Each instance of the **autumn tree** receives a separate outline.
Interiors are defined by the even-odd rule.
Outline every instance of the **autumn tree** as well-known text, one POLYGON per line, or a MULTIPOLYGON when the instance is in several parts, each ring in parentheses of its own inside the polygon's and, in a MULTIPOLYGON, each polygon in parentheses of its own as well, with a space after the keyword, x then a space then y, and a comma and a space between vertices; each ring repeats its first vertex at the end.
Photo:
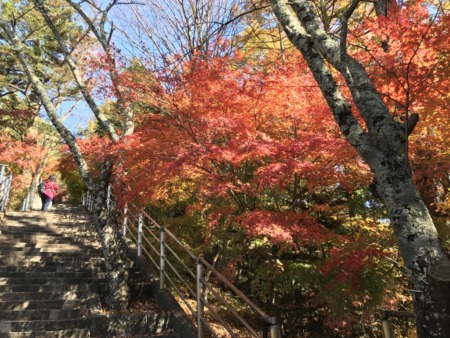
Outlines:
POLYGON ((447 111, 448 103, 448 96, 443 89, 449 86, 448 77, 440 75, 447 73, 450 66, 447 32, 441 28, 447 24, 448 16, 442 15, 438 6, 431 14, 427 8, 419 4, 415 6, 408 6, 401 11, 392 9, 389 18, 381 17, 368 18, 354 30, 349 38, 352 45, 358 47, 356 52, 359 60, 367 67, 370 76, 397 121, 404 121, 407 115, 420 114, 420 121, 411 135, 407 145, 415 180, 420 193, 432 216, 444 245, 448 239, 448 231, 446 231, 446 215, 439 206, 445 201, 449 183, 448 177, 449 167, 448 144, 449 139, 447 126, 449 122, 447 111))
POLYGON ((33 174, 36 170, 42 149, 40 146, 43 138, 37 133, 38 129, 32 126, 35 119, 35 113, 30 110, 8 110, 0 109, 0 163, 8 165, 8 171, 14 175, 13 185, 14 189, 11 198, 12 205, 16 205, 21 202, 33 176, 33 174))
MULTIPOLYGON (((277 0, 272 0, 270 5, 292 43, 300 50, 323 94, 343 135, 370 167, 375 177, 374 185, 387 210, 405 264, 411 275, 410 281, 413 291, 418 337, 447 337, 450 333, 448 317, 448 299, 443 297, 442 290, 447 287, 450 264, 447 256, 441 245, 438 234, 428 211, 415 185, 406 147, 416 116, 411 114, 403 123, 394 119, 366 70, 356 58, 349 54, 347 41, 350 21, 354 12, 364 2, 358 1, 351 1, 332 27, 325 27, 321 21, 317 10, 311 1, 296 0, 288 3, 277 0), (351 99, 344 94, 340 86, 340 76, 343 78, 351 94, 351 99), (359 113, 363 120, 359 120, 355 113, 359 113)), ((399 5, 392 4, 401 12, 410 4, 399 5)))
POLYGON ((2 15, 0 23, 2 42, 16 58, 16 62, 30 84, 53 125, 70 150, 79 172, 85 184, 91 192, 97 195, 96 217, 107 262, 107 271, 110 277, 108 286, 109 294, 107 298, 110 306, 114 308, 126 307, 129 297, 125 266, 122 262, 122 255, 118 247, 118 238, 115 234, 114 227, 101 210, 113 163, 105 158, 102 174, 97 184, 73 133, 66 127, 57 112, 58 100, 50 84, 46 82, 47 76, 55 76, 54 69, 49 66, 46 58, 41 57, 39 48, 28 48, 36 43, 35 38, 40 35, 52 36, 44 41, 50 41, 54 49, 45 55, 64 70, 71 73, 71 81, 72 93, 81 95, 112 141, 119 140, 118 132, 99 108, 91 92, 82 68, 78 63, 75 56, 86 55, 79 50, 81 42, 88 38, 86 32, 91 32, 96 38, 103 51, 105 69, 114 88, 118 108, 122 110, 123 116, 120 132, 126 135, 133 130, 132 112, 127 109, 121 96, 120 83, 117 79, 117 73, 113 51, 110 49, 108 33, 105 28, 108 12, 118 1, 112 1, 104 10, 100 7, 92 7, 102 18, 98 24, 85 13, 78 3, 70 1, 61 1, 51 4, 39 0, 31 2, 18 2, 15 6, 11 4, 2 4, 2 15), (72 20, 74 13, 78 13, 85 23, 86 31, 72 20))
MULTIPOLYGON (((342 138, 332 120, 327 106, 298 53, 285 53, 284 58, 276 51, 255 60, 251 51, 224 58, 196 59, 186 63, 183 75, 165 76, 158 94, 159 102, 154 99, 155 91, 135 87, 133 106, 158 103, 153 114, 143 114, 134 134, 129 136, 126 143, 117 146, 125 155, 124 165, 128 171, 117 173, 121 178, 117 188, 125 192, 122 203, 131 201, 156 213, 167 215, 164 224, 175 225, 187 221, 177 234, 210 259, 228 278, 261 301, 261 305, 281 315, 284 333, 292 333, 302 327, 309 330, 320 321, 324 333, 331 327, 344 331, 352 327, 355 331, 362 319, 355 314, 362 309, 379 306, 383 293, 382 282, 377 289, 368 282, 373 276, 384 275, 387 282, 386 265, 381 264, 370 272, 366 269, 390 251, 375 241, 381 236, 389 238, 387 227, 376 228, 378 218, 362 217, 365 197, 357 198, 371 181, 367 169, 356 157, 356 153, 342 138), (275 305, 283 303, 289 311, 275 305), (291 277, 297 281, 293 284, 288 282, 291 277), (293 321, 292 316, 299 316, 298 321, 293 321)), ((136 81, 145 83, 145 73, 136 81)))

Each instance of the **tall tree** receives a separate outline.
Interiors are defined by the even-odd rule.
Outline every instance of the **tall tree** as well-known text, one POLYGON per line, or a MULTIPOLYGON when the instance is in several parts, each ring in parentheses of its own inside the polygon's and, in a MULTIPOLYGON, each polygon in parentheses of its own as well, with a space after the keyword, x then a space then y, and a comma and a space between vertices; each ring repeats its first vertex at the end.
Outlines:
POLYGON ((117 7, 116 14, 122 36, 128 41, 123 48, 129 48, 129 53, 147 60, 150 64, 161 68, 171 65, 175 68, 180 66, 180 62, 186 59, 191 60, 197 53, 206 56, 222 55, 232 52, 233 44, 223 45, 223 41, 234 37, 241 29, 242 8, 239 0, 161 0, 145 0, 141 1, 127 0, 130 6, 117 7))
POLYGON ((310 0, 295 0, 288 2, 281 0, 270 0, 272 9, 290 40, 302 54, 313 74, 325 98, 342 133, 370 167, 375 177, 375 189, 386 207, 405 265, 410 272, 413 293, 418 337, 450 337, 449 300, 442 288, 449 288, 450 263, 446 254, 442 247, 435 227, 428 211, 415 186, 406 148, 408 136, 413 128, 413 120, 409 119, 402 123, 394 119, 371 80, 367 72, 358 60, 348 54, 347 46, 348 22, 362 1, 356 0, 351 1, 339 17, 340 30, 332 26, 328 31, 320 20, 318 12, 310 0), (352 100, 347 99, 340 88, 338 75, 342 76, 350 91, 352 100), (357 119, 356 112, 362 117, 363 121, 357 119))
POLYGON ((132 133, 133 128, 132 113, 126 107, 122 110, 124 123, 120 125, 118 132, 107 118, 103 115, 91 93, 81 70, 75 58, 77 48, 88 32, 92 32, 105 52, 106 69, 114 88, 119 109, 124 106, 121 97, 120 83, 117 79, 117 73, 113 51, 109 47, 109 34, 105 28, 108 12, 118 1, 112 1, 105 9, 94 7, 101 18, 100 22, 92 21, 77 3, 70 1, 47 2, 37 0, 32 2, 17 2, 16 7, 11 4, 2 4, 2 11, 0 19, 0 33, 4 46, 8 46, 11 55, 15 55, 16 62, 32 87, 53 125, 69 148, 84 183, 92 193, 97 195, 95 214, 106 260, 106 268, 108 275, 108 304, 114 309, 125 309, 128 303, 129 296, 126 270, 114 225, 109 220, 105 211, 103 202, 114 163, 106 158, 100 177, 96 182, 92 170, 87 163, 75 136, 64 124, 57 112, 57 100, 52 96, 53 88, 46 80, 48 75, 52 75, 52 70, 47 61, 52 60, 64 69, 71 72, 74 85, 73 91, 80 93, 112 141, 120 140, 118 134, 132 133), (42 40, 53 45, 44 58, 39 52, 39 48, 32 48, 40 35, 51 36, 42 40), (73 22, 74 12, 78 13, 85 21, 86 31, 73 22))

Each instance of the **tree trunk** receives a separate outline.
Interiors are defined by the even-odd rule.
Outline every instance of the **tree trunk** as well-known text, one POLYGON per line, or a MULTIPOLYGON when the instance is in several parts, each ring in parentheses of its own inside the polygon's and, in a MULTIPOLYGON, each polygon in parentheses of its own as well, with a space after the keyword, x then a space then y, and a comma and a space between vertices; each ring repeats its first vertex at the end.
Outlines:
POLYGON ((431 271, 428 285, 426 290, 425 297, 419 299, 415 301, 416 311, 414 312, 422 315, 419 317, 416 315, 418 337, 450 337, 450 262, 444 259, 434 266, 431 271))
POLYGON ((104 257, 107 276, 107 292, 106 303, 109 308, 119 311, 125 311, 128 306, 130 298, 130 293, 128 283, 128 274, 126 260, 126 253, 122 249, 120 244, 117 224, 112 211, 107 209, 106 202, 108 188, 113 165, 112 161, 106 161, 102 170, 99 183, 97 187, 96 198, 94 208, 94 212, 96 219, 96 223, 101 240, 104 257))
POLYGON ((410 274, 414 303, 418 338, 433 337, 448 338, 449 315, 450 311, 448 299, 443 297, 441 287, 445 286, 447 292, 450 273, 448 267, 450 263, 440 243, 437 232, 430 215, 414 184, 406 150, 408 124, 403 125, 394 120, 362 65, 347 54, 346 38, 348 19, 361 1, 353 0, 340 19, 341 29, 339 39, 325 31, 310 0, 271 0, 272 9, 290 40, 302 54, 323 94, 343 135, 370 167, 375 177, 375 187, 387 210, 398 243, 399 251, 410 274), (334 76, 330 69, 330 65, 344 77, 358 110, 365 122, 367 129, 363 128, 353 113, 351 105, 346 101, 334 76))
POLYGON ((392 170, 389 175, 377 175, 377 189, 386 207, 398 243, 399 251, 410 274, 410 282, 413 299, 417 333, 419 338, 429 337, 450 338, 450 300, 449 296, 450 284, 450 264, 444 251, 441 246, 437 231, 425 205, 420 197, 411 177, 405 171, 403 167, 396 172, 392 170))

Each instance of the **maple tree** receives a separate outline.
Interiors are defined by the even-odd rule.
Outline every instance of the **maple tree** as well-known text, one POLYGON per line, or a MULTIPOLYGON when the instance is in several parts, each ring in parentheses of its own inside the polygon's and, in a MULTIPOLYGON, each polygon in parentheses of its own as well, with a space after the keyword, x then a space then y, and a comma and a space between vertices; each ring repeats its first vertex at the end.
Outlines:
POLYGON ((405 151, 409 152, 411 164, 414 170, 415 180, 422 197, 433 217, 444 244, 448 245, 448 233, 443 225, 445 216, 436 210, 445 199, 449 183, 447 175, 449 171, 448 136, 448 96, 442 89, 449 86, 448 76, 441 76, 450 70, 448 37, 444 27, 448 25, 449 15, 430 14, 427 8, 418 2, 415 6, 408 6, 402 10, 392 10, 390 17, 372 18, 364 21, 356 31, 352 32, 353 38, 352 44, 358 47, 357 57, 368 67, 371 77, 396 119, 404 121, 407 115, 419 114, 420 120, 409 140, 408 147, 405 151))
MULTIPOLYGON (((15 208, 22 205, 22 202, 29 190, 30 185, 33 185, 41 162, 47 152, 45 148, 45 140, 46 136, 44 131, 48 130, 48 125, 39 118, 36 117, 36 113, 32 109, 24 110, 9 110, 0 109, 0 163, 7 165, 8 171, 14 175, 13 188, 10 198, 11 205, 15 208)), ((54 152, 58 152, 58 147, 54 147, 54 152)))
MULTIPOLYGON (((150 113, 140 115, 135 133, 116 146, 116 153, 120 153, 125 162, 117 171, 116 190, 123 194, 120 206, 130 201, 144 207, 151 201, 153 207, 171 210, 201 224, 207 224, 203 233, 206 243, 215 243, 212 247, 223 246, 233 229, 245 234, 243 238, 232 236, 230 240, 235 243, 236 256, 231 260, 228 252, 220 261, 229 261, 223 271, 230 279, 255 274, 262 285, 270 285, 269 279, 282 280, 288 273, 309 271, 304 278, 297 276, 299 283, 293 288, 284 284, 282 294, 289 299, 302 288, 306 288, 322 274, 329 274, 330 268, 320 268, 323 259, 313 248, 319 248, 333 257, 328 267, 345 264, 347 273, 342 282, 350 281, 341 297, 332 297, 321 292, 313 297, 328 305, 339 303, 350 294, 357 298, 356 283, 363 272, 374 265, 366 248, 368 242, 376 248, 371 253, 374 260, 384 255, 384 249, 376 244, 380 232, 372 230, 373 236, 355 236, 363 225, 367 228, 376 228, 376 219, 363 221, 349 215, 350 203, 356 203, 357 190, 366 187, 371 179, 366 166, 357 158, 357 154, 341 137, 318 90, 299 55, 287 52, 282 59, 276 52, 265 59, 254 60, 244 53, 225 58, 197 58, 186 64, 184 74, 169 77, 163 72, 160 86, 156 86, 153 74, 138 72, 128 74, 140 84, 147 75, 153 83, 153 90, 143 87, 134 87, 134 101, 129 101, 132 106, 148 105, 150 113), (267 266, 263 259, 276 247, 280 248, 281 263, 288 272, 264 277, 263 271, 267 266), (255 265, 237 267, 247 253, 236 254, 248 245, 257 248, 259 268, 254 272, 255 265), (300 261, 309 255, 310 267, 303 268, 300 261), (354 234, 344 236, 342 231, 354 234)), ((334 312, 321 314, 327 317, 329 327, 337 327, 339 322, 334 312)), ((363 288, 360 297, 365 300, 364 306, 369 306, 370 290, 363 288)), ((272 301, 262 290, 251 290, 261 299, 267 299, 267 307, 272 301)), ((327 286, 342 290, 342 284, 324 282, 319 288, 327 286)), ((358 324, 359 317, 355 315, 346 329, 358 324)), ((351 304, 343 313, 355 312, 355 307, 351 304)), ((380 287, 375 304, 382 302, 380 287)), ((287 317, 285 325, 297 330, 287 317)))

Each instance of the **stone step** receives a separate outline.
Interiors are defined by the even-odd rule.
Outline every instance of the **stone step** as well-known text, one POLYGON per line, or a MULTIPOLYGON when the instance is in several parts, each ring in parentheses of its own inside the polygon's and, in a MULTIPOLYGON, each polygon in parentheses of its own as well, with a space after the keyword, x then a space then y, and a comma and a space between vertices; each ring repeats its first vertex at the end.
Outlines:
POLYGON ((18 311, 33 310, 40 310, 45 309, 49 310, 68 309, 79 308, 86 305, 89 300, 85 299, 76 299, 74 300, 36 300, 16 301, 0 302, 0 310, 18 311))
MULTIPOLYGON (((40 271, 25 272, 19 271, 0 271, 0 280, 4 278, 10 279, 14 278, 35 280, 40 279, 77 279, 92 278, 93 274, 87 270, 87 272, 71 271, 67 272, 67 271, 52 272, 40 271)), ((106 277, 104 272, 101 272, 94 277, 98 277, 102 279, 106 277)))
MULTIPOLYGON (((179 334, 173 333, 172 326, 173 317, 171 312, 163 312, 156 307, 147 310, 135 309, 118 314, 103 310, 102 305, 106 297, 106 269, 98 234, 88 220, 89 214, 78 214, 74 217, 64 209, 59 215, 55 213, 10 213, 0 225, 0 338, 41 338, 45 337, 90 338, 126 337, 167 338, 182 338, 179 334)), ((131 284, 140 283, 145 278, 138 268, 132 268, 129 272, 131 284)), ((138 299, 135 293, 132 299, 138 299)), ((150 297, 146 292, 145 297, 150 297)))
POLYGON ((97 251, 92 251, 88 250, 76 252, 48 252, 37 250, 33 252, 28 252, 12 251, 8 253, 0 253, 0 259, 11 257, 15 257, 20 258, 26 261, 30 260, 30 258, 32 262, 34 257, 41 257, 44 259, 52 260, 52 258, 58 258, 58 261, 78 261, 96 259, 102 259, 101 253, 97 251))
POLYGON ((29 255, 0 255, 0 265, 17 265, 28 264, 32 262, 38 262, 47 264, 51 264, 52 262, 63 265, 64 264, 73 264, 89 262, 103 262, 103 258, 101 256, 95 257, 84 257, 80 255, 76 256, 73 255, 69 256, 62 256, 55 254, 52 255, 44 253, 29 255))
POLYGON ((3 254, 32 253, 37 253, 41 252, 48 253, 83 253, 87 252, 99 254, 101 252, 95 249, 77 246, 70 244, 50 244, 48 245, 43 245, 35 246, 31 245, 21 246, 0 246, 0 255, 3 254))
POLYGON ((26 244, 37 245, 44 243, 59 244, 70 244, 78 246, 85 246, 100 249, 100 243, 92 243, 92 238, 86 238, 74 240, 72 237, 73 236, 65 237, 58 236, 54 234, 44 235, 37 233, 27 235, 19 232, 15 234, 0 234, 0 243, 5 246, 18 245, 18 246, 26 244))
POLYGON ((0 285, 0 292, 3 293, 10 292, 14 293, 19 292, 17 293, 24 292, 68 292, 66 291, 77 292, 85 291, 94 292, 98 292, 97 286, 94 284, 90 284, 86 285, 84 284, 62 285, 54 285, 51 284, 47 285, 0 285))
POLYGON ((66 256, 61 256, 54 253, 52 254, 39 253, 34 255, 0 255, 0 266, 14 266, 14 264, 10 264, 2 263, 2 261, 6 261, 10 258, 19 259, 23 260, 21 266, 29 266, 34 264, 38 265, 44 263, 48 265, 57 264, 67 264, 72 263, 76 264, 81 263, 100 263, 104 262, 104 258, 99 255, 86 257, 80 254, 76 255, 66 256))
POLYGON ((38 278, 34 279, 24 278, 10 278, 0 277, 0 285, 61 285, 68 284, 66 285, 81 284, 88 284, 95 281, 103 283, 105 282, 105 280, 94 278, 93 277, 87 278, 74 278, 70 277, 64 278, 38 278))
POLYGON ((29 240, 34 239, 51 239, 56 240, 65 239, 69 239, 71 238, 70 234, 62 233, 61 229, 57 230, 45 229, 24 229, 13 227, 0 227, 0 236, 4 239, 25 239, 29 240))
MULTIPOLYGON (((88 329, 75 329, 73 330, 66 330, 38 332, 21 332, 3 333, 1 337, 4 338, 91 338, 113 338, 122 337, 115 334, 110 335, 106 334, 92 336, 88 329)), ((135 335, 132 337, 137 338, 182 338, 181 334, 173 333, 158 333, 160 334, 153 335, 145 334, 137 336, 135 335)))
POLYGON ((12 236, 7 236, 0 233, 0 243, 5 246, 10 245, 38 244, 41 243, 64 244, 68 244, 81 245, 86 246, 99 247, 99 244, 94 243, 90 242, 87 242, 88 238, 82 239, 74 239, 73 236, 54 236, 56 235, 43 236, 42 239, 37 238, 34 236, 26 241, 22 241, 18 240, 12 236))
POLYGON ((2 333, 1 337, 4 338, 63 338, 89 338, 91 337, 89 329, 71 329, 69 330, 64 330, 50 331, 52 332, 46 331, 38 331, 18 332, 14 332, 2 333))
MULTIPOLYGON (((32 321, 22 320, 8 320, 0 319, 0 336, 5 333, 19 332, 40 331, 54 331, 80 329, 84 329, 88 331, 90 326, 90 319, 86 318, 75 318, 77 319, 55 320, 32 321)), ((47 337, 52 337, 49 332, 47 337)))
POLYGON ((6 257, 10 255, 27 258, 31 256, 65 257, 71 257, 75 255, 80 255, 85 258, 92 257, 101 257, 102 255, 101 250, 94 250, 83 248, 76 249, 71 251, 55 248, 47 247, 49 248, 18 248, 18 250, 11 250, 7 252, 0 252, 0 257, 6 257))
POLYGON ((88 297, 89 295, 86 291, 66 291, 56 292, 58 291, 40 292, 29 291, 21 292, 14 292, 0 293, 0 302, 21 302, 25 301, 46 300, 69 300, 82 299, 88 297))
MULTIPOLYGON (((61 225, 55 225, 45 224, 47 225, 39 224, 28 224, 24 225, 19 223, 13 222, 6 223, 0 224, 0 230, 2 233, 7 232, 11 232, 28 234, 33 233, 52 234, 56 237, 69 237, 69 234, 79 232, 80 228, 75 227, 71 226, 69 227, 61 225)), ((81 237, 91 235, 88 229, 85 228, 83 233, 79 233, 81 237)), ((96 231, 93 227, 91 230, 92 234, 97 235, 96 231)))
MULTIPOLYGON (((27 278, 32 280, 43 279, 43 278, 48 279, 58 278, 59 279, 74 278, 78 279, 83 278, 90 278, 94 279, 98 282, 103 282, 107 276, 104 266, 90 267, 65 266, 67 267, 50 266, 52 267, 47 267, 28 269, 21 270, 20 268, 11 267, 5 271, 0 269, 0 280, 3 278, 27 278)), ((129 278, 135 281, 140 281, 147 278, 138 270, 133 268, 128 270, 128 274, 129 278)), ((38 285, 42 285, 42 283, 35 283, 38 285)), ((0 293, 2 288, 0 284, 0 293)))
POLYGON ((61 265, 58 263, 52 262, 56 264, 51 265, 43 264, 43 266, 38 265, 28 266, 0 266, 0 273, 5 272, 10 272, 8 273, 17 272, 27 273, 36 272, 48 272, 46 273, 55 272, 82 272, 99 273, 105 271, 105 267, 103 263, 96 265, 88 265, 84 266, 72 265, 61 265))
MULTIPOLYGON (((73 279, 78 280, 87 280, 94 279, 98 282, 103 282, 107 277, 104 267, 93 270, 81 270, 75 267, 73 269, 62 271, 48 271, 45 269, 40 269, 32 271, 0 271, 0 285, 5 285, 7 280, 29 280, 24 284, 29 285, 32 281, 37 281, 31 284, 48 284, 47 281, 58 280, 69 280, 73 279), (1 280, 5 280, 4 284, 1 280)), ((139 280, 145 277, 136 269, 130 269, 127 274, 134 280, 139 280)), ((58 269, 57 266, 51 269, 58 269)))
MULTIPOLYGON (((53 241, 59 241, 84 242, 90 239, 95 239, 95 244, 99 246, 99 242, 97 240, 97 234, 91 234, 81 233, 75 228, 72 232, 68 229, 64 229, 34 228, 28 228, 10 227, 0 226, 0 238, 5 240, 14 238, 18 239, 22 238, 31 239, 40 239, 40 238, 53 241)), ((92 240, 90 243, 93 244, 92 240)))
POLYGON ((63 320, 84 317, 88 316, 88 309, 79 308, 77 309, 49 309, 27 310, 26 311, 22 310, 0 310, 0 317, 4 320, 43 320, 63 320))
POLYGON ((37 228, 26 228, 10 227, 0 226, 0 237, 3 239, 19 238, 36 239, 48 239, 56 241, 60 240, 64 240, 84 242, 89 239, 97 239, 97 234, 85 234, 78 232, 75 228, 72 232, 68 229, 59 229, 37 228))

